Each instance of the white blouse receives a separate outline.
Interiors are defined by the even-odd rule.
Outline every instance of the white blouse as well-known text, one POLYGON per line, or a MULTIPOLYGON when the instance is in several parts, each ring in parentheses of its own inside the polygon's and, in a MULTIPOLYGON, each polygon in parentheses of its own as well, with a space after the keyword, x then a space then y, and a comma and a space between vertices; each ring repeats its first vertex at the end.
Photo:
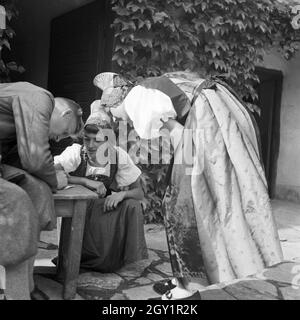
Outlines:
MULTIPOLYGON (((136 166, 126 151, 119 147, 115 147, 118 154, 118 168, 115 176, 115 180, 119 188, 126 187, 132 184, 138 179, 141 174, 141 170, 136 166)), ((54 157, 54 164, 58 164, 61 165, 66 173, 74 172, 79 166, 81 162, 81 145, 74 143, 73 145, 68 147, 59 155, 54 157)), ((94 167, 88 164, 87 163, 86 176, 97 174, 109 176, 110 174, 110 164, 104 167, 94 167)))
POLYGON ((143 139, 154 139, 160 136, 159 132, 164 122, 167 122, 169 118, 176 119, 177 115, 170 97, 159 90, 146 88, 140 85, 133 87, 124 100, 124 105, 126 112, 133 123, 133 125, 138 135, 143 139))

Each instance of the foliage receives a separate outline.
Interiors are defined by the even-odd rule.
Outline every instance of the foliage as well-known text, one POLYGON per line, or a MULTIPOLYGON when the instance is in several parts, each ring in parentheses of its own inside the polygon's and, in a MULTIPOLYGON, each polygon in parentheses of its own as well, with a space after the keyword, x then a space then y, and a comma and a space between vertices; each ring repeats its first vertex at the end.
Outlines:
POLYGON ((204 77, 211 76, 220 76, 238 92, 243 96, 251 95, 253 98, 256 94, 253 85, 258 80, 255 71, 255 66, 263 60, 264 51, 278 45, 283 51, 285 57, 289 59, 298 48, 296 42, 297 32, 291 25, 292 18, 291 7, 276 0, 258 0, 254 1, 244 0, 142 0, 128 1, 124 0, 113 1, 113 11, 117 14, 113 24, 115 31, 115 51, 113 59, 123 72, 128 74, 134 78, 138 76, 156 76, 164 72, 190 69, 197 72, 204 77))
MULTIPOLYGON (((290 59, 298 49, 298 32, 294 30, 291 24, 292 19, 291 6, 281 1, 275 0, 131 0, 112 0, 115 17, 113 24, 115 32, 115 49, 113 58, 117 70, 133 79, 160 75, 165 72, 183 70, 197 71, 201 77, 220 77, 230 85, 244 98, 253 100, 257 97, 253 86, 259 80, 255 72, 255 67, 262 62, 265 52, 271 48, 277 47, 286 59, 290 59)), ((146 200, 147 209, 146 216, 148 222, 156 219, 161 220, 160 209, 164 186, 161 182, 166 169, 160 166, 141 166, 144 170, 143 177, 147 195, 146 200)))
POLYGON ((159 165, 140 165, 139 166, 142 172, 141 179, 144 191, 146 196, 145 197, 142 204, 143 204, 145 216, 145 223, 158 223, 163 221, 163 218, 161 210, 162 206, 162 200, 167 186, 165 180, 166 173, 168 169, 168 165, 159 164, 159 165))
POLYGON ((168 135, 163 136, 160 138, 149 141, 148 140, 140 139, 135 131, 128 125, 127 129, 129 133, 128 135, 127 146, 124 146, 133 160, 142 171, 141 180, 142 185, 145 195, 145 197, 142 203, 144 210, 146 223, 162 222, 163 218, 161 213, 162 201, 167 186, 166 183, 166 175, 168 168, 168 164, 170 161, 170 154, 168 153, 161 157, 162 147, 166 151, 168 147, 171 148, 168 135), (154 157, 157 164, 151 164, 153 159, 154 157))
POLYGON ((0 83, 7 82, 11 82, 11 73, 14 72, 21 73, 26 70, 21 66, 17 65, 18 64, 10 59, 11 44, 10 44, 15 35, 15 31, 11 28, 10 24, 13 19, 18 17, 18 12, 16 8, 15 0, 0 0, 0 5, 4 6, 6 10, 7 21, 6 30, 0 29, 0 83))

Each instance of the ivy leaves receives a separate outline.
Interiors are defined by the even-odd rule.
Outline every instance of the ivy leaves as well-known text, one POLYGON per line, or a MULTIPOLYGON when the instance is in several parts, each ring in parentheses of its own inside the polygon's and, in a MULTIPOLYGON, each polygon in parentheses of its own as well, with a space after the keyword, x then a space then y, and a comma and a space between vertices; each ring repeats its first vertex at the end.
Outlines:
MULTIPOLYGON (((14 30, 7 24, 5 30, 0 29, 0 82, 10 82, 10 76, 11 72, 23 73, 26 70, 21 66, 17 65, 17 63, 13 61, 10 61, 9 57, 9 53, 11 50, 10 41, 14 38, 15 34, 14 30), (4 52, 6 58, 4 58, 4 52)), ((13 18, 18 17, 18 12, 16 9, 15 4, 13 0, 0 0, 0 5, 4 6, 6 10, 6 17, 9 23, 13 18)))
POLYGON ((262 61, 264 51, 276 45, 280 46, 286 58, 290 58, 298 48, 296 41, 297 37, 296 31, 291 27, 291 9, 286 5, 276 1, 266 0, 251 1, 239 0, 139 0, 132 1, 114 0, 113 7, 116 17, 113 23, 116 43, 113 59, 121 72, 128 74, 132 77, 141 76, 145 77, 156 76, 169 71, 188 69, 198 72, 203 78, 207 75, 216 76, 220 75, 243 96, 249 95, 255 97, 253 86, 257 79, 254 67, 262 61))
MULTIPOLYGON (((283 54, 288 60, 298 50, 297 31, 292 28, 291 23, 292 19, 290 6, 274 0, 182 0, 113 0, 113 9, 115 17, 113 24, 115 32, 115 50, 113 59, 119 72, 127 74, 131 79, 160 75, 166 72, 190 69, 198 73, 200 77, 219 77, 235 89, 242 97, 256 99, 256 93, 253 87, 258 80, 254 68, 263 60, 264 52, 270 48, 275 47, 281 48, 283 54)), ((142 179, 146 195, 144 203, 146 218, 148 222, 161 220, 161 202, 165 187, 161 180, 166 171, 166 167, 159 165, 147 167, 140 165, 143 170, 142 179)))

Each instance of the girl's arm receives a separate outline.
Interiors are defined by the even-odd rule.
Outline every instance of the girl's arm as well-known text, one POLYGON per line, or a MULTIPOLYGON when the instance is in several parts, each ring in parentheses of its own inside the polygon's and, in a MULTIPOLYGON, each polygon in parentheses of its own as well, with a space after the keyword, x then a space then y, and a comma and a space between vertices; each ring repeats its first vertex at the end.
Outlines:
POLYGON ((144 196, 144 193, 141 187, 140 181, 139 177, 136 182, 135 182, 129 186, 129 190, 125 191, 121 191, 113 194, 107 197, 106 197, 104 205, 104 212, 110 211, 117 207, 119 203, 121 203, 123 200, 128 199, 142 200, 144 196))
POLYGON ((124 199, 131 199, 142 200, 144 197, 144 193, 141 186, 140 179, 139 177, 134 183, 129 186, 129 190, 127 191, 122 191, 120 192, 124 192, 124 199))
POLYGON ((101 198, 105 197, 107 190, 103 182, 99 181, 90 180, 90 179, 83 177, 72 176, 68 175, 68 183, 73 184, 81 185, 97 193, 101 198))
MULTIPOLYGON (((77 177, 70 176, 70 175, 65 173, 67 177, 67 182, 70 184, 76 184, 84 186, 86 186, 86 180, 85 178, 77 177)), ((63 166, 60 164, 58 163, 54 165, 54 168, 55 166, 57 177, 60 171, 61 171, 65 172, 63 166)))
POLYGON ((89 180, 83 177, 72 176, 68 175, 68 183, 72 184, 83 185, 81 186, 86 186, 86 180, 89 180))

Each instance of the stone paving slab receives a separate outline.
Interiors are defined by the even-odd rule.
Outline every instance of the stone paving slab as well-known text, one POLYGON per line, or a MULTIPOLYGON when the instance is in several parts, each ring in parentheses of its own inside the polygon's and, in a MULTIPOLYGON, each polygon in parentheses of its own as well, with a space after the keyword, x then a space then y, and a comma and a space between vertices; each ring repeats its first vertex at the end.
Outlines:
POLYGON ((95 287, 96 288, 102 288, 105 290, 116 290, 121 284, 124 280, 119 276, 117 274, 111 273, 105 273, 107 274, 92 272, 90 273, 83 273, 79 275, 78 282, 78 288, 83 288, 87 287, 91 288, 95 287))
POLYGON ((211 290, 207 290, 200 293, 201 297, 201 300, 237 300, 237 299, 225 291, 221 289, 209 289, 211 290))
MULTIPOLYGON (((35 282, 38 284, 38 288, 43 291, 43 292, 49 296, 50 300, 63 300, 62 296, 63 288, 62 284, 58 283, 58 282, 45 277, 39 275, 35 275, 35 282)), ((76 294, 74 300, 85 300, 78 294, 76 294)))
POLYGON ((278 294, 277 290, 275 286, 265 281, 257 280, 249 280, 247 281, 242 281, 235 284, 226 286, 222 290, 234 297, 238 300, 279 300, 278 294))
POLYGON ((172 277, 173 275, 170 263, 164 262, 166 263, 161 264, 156 266, 155 268, 162 273, 166 274, 168 276, 172 277))
POLYGON ((287 286, 289 287, 284 287, 280 288, 280 292, 283 300, 300 300, 300 289, 299 287, 295 287, 287 286))
POLYGON ((285 283, 291 285, 295 285, 299 286, 300 284, 299 279, 297 283, 297 278, 300 278, 297 274, 300 275, 300 264, 299 264, 292 262, 288 262, 288 261, 276 265, 269 268, 256 275, 255 274, 255 278, 260 279, 273 281, 281 283, 285 283))
POLYGON ((146 300, 150 298, 159 297, 159 295, 152 289, 152 285, 147 285, 149 286, 144 286, 136 287, 131 289, 125 290, 122 293, 130 300, 146 300))
POLYGON ((229 298, 228 295, 238 300, 300 300, 300 269, 299 264, 288 262, 284 262, 265 270, 261 273, 252 277, 233 281, 228 283, 222 283, 210 286, 200 291, 201 296, 204 299, 217 300, 224 295, 224 298, 229 298))
POLYGON ((147 285, 151 283, 151 279, 150 281, 149 276, 147 276, 148 278, 143 277, 136 279, 135 283, 139 285, 147 285))
POLYGON ((147 245, 149 249, 158 250, 168 252, 168 246, 167 242, 165 229, 164 226, 160 225, 151 224, 145 226, 145 234, 147 245))
POLYGON ((164 280, 167 277, 162 277, 162 276, 153 272, 152 272, 147 275, 147 279, 148 279, 153 282, 156 282, 164 280))
MULTIPOLYGON (((299 242, 283 241, 285 242, 281 242, 282 249, 284 254, 284 259, 288 261, 294 261, 294 262, 300 259, 300 240, 299 242)), ((300 231, 299 232, 300 234, 300 231)))
POLYGON ((145 259, 147 260, 142 260, 128 265, 117 271, 115 273, 122 277, 127 279, 128 280, 138 278, 141 276, 145 269, 149 267, 150 266, 152 262, 150 259, 145 259))
POLYGON ((112 300, 128 300, 126 296, 123 294, 119 294, 119 293, 114 295, 109 299, 112 300))
MULTIPOLYGON (((252 277, 227 283, 209 286, 199 291, 203 300, 228 300, 241 299, 278 300, 300 300, 300 205, 274 200, 272 204, 275 218, 279 229, 279 233, 284 256, 287 261, 262 272, 252 277)), ((107 299, 116 300, 146 299, 158 296, 151 288, 155 282, 170 278, 172 274, 169 259, 168 249, 164 227, 157 225, 146 225, 145 230, 146 241, 149 249, 149 259, 133 266, 126 266, 116 274, 105 275, 98 273, 85 273, 80 276, 78 291, 83 298, 101 300, 107 299)), ((50 294, 51 299, 61 299, 62 286, 51 279, 47 279, 47 271, 43 270, 44 275, 37 277, 37 284, 50 294)), ((51 266, 51 259, 57 255, 56 251, 40 250, 37 262, 37 270, 41 271, 42 266, 51 266)), ((56 231, 45 235, 41 240, 57 244, 57 239, 56 231)), ((77 298, 82 298, 77 294, 77 298)))

